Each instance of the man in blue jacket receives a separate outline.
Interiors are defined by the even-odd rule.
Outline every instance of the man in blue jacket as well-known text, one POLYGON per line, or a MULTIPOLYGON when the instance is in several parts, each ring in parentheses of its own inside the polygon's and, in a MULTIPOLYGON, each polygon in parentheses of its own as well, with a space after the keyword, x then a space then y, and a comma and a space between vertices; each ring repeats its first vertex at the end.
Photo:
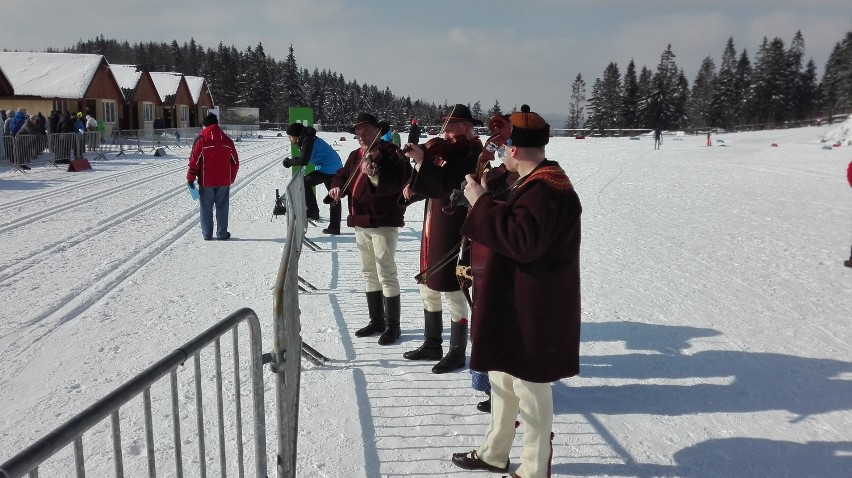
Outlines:
MULTIPOLYGON (((297 145, 301 152, 300 157, 294 159, 286 158, 283 162, 284 167, 303 166, 309 163, 313 165, 315 169, 303 177, 308 219, 319 220, 319 208, 313 188, 322 183, 329 190, 333 176, 342 168, 342 160, 336 151, 322 139, 316 137, 316 130, 312 127, 306 127, 300 123, 293 123, 285 130, 290 142, 297 145)), ((340 201, 330 203, 330 218, 328 227, 322 231, 326 234, 336 235, 340 233, 341 211, 340 201)))
POLYGON ((9 131, 10 136, 16 136, 19 130, 26 124, 27 120, 27 112, 26 108, 19 108, 10 122, 9 131))

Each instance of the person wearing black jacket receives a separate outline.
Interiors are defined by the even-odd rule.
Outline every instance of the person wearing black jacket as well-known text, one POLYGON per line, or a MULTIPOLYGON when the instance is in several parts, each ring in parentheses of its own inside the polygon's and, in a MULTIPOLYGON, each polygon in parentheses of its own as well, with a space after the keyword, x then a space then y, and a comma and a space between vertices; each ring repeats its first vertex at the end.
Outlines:
POLYGON ((417 119, 415 118, 411 120, 411 124, 409 129, 408 140, 407 142, 413 144, 418 144, 422 130, 422 129, 417 123, 417 119))
MULTIPOLYGON (((306 127, 300 123, 293 123, 285 130, 290 141, 298 146, 301 153, 298 158, 285 158, 282 164, 286 167, 307 165, 309 162, 315 169, 304 176, 305 201, 308 219, 319 220, 319 208, 313 187, 323 183, 327 189, 331 189, 331 182, 338 170, 342 169, 342 161, 337 152, 322 139, 316 137, 316 130, 312 127, 306 127)), ((328 228, 324 229, 322 233, 334 235, 339 234, 342 209, 339 201, 330 203, 330 218, 328 228)))

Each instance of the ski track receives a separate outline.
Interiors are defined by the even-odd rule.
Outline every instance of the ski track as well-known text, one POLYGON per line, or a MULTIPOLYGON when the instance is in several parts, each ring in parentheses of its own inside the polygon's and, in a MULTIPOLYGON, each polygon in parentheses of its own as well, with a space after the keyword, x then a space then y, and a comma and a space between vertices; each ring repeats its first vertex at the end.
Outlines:
MULTIPOLYGON (((199 220, 197 211, 194 210, 180 217, 174 227, 162 235, 136 250, 137 252, 114 268, 109 268, 92 280, 92 285, 84 289, 71 292, 60 298, 56 306, 44 310, 36 316, 20 324, 16 331, 2 333, 4 344, 0 344, 7 353, 15 358, 5 372, 6 377, 10 379, 18 375, 22 364, 26 364, 26 352, 70 321, 98 303, 148 263, 165 251, 187 233, 196 227, 199 220), (26 342, 19 346, 22 341, 26 342)), ((250 183, 280 163, 276 160, 245 176, 231 192, 232 198, 250 183)))
MULTIPOLYGON (((99 191, 37 212, 21 216, 7 223, 0 227, 0 233, 5 232, 66 211, 95 200, 104 198, 127 189, 128 183, 123 183, 114 187, 99 191)), ((158 164, 150 168, 146 167, 123 173, 118 173, 86 182, 70 185, 60 192, 65 193, 73 191, 84 190, 103 182, 111 182, 120 177, 159 168, 163 164, 158 164)), ((159 179, 176 173, 186 168, 185 159, 180 159, 181 165, 142 179, 133 183, 133 187, 157 181, 159 179)), ((56 193, 44 193, 40 198, 15 201, 11 203, 0 205, 0 211, 27 204, 32 204, 38 199, 46 199, 56 197, 56 193)))
MULTIPOLYGON (((0 285, 25 271, 39 264, 43 258, 58 252, 70 249, 90 239, 107 232, 133 218, 139 213, 147 210, 149 206, 155 205, 184 193, 186 186, 179 186, 158 195, 151 197, 98 222, 95 227, 77 234, 71 243, 64 239, 45 245, 40 249, 27 254, 26 259, 17 260, 6 266, 0 266, 0 285)), ((74 202, 68 207, 57 210, 52 210, 51 213, 59 213, 78 206, 85 205, 93 199, 100 199, 116 192, 126 190, 127 186, 108 189, 109 194, 92 195, 74 202)), ((150 177, 156 179, 173 174, 178 171, 185 169, 186 165, 150 177)), ((248 164, 266 155, 262 154, 245 159, 241 164, 248 164)), ((51 214, 45 213, 44 216, 16 225, 19 227, 51 214)), ((147 183, 148 181, 133 183, 135 185, 147 183)), ((0 233, 5 231, 0 227, 0 233)))

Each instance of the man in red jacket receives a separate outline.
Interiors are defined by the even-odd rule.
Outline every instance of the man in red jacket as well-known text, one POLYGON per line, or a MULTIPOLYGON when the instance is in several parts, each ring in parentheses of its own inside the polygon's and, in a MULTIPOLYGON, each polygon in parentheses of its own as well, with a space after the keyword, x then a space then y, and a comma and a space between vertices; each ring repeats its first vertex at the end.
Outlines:
POLYGON ((215 206, 217 230, 216 234, 217 240, 227 240, 232 236, 228 230, 229 196, 230 185, 235 181, 239 166, 238 154, 233 142, 218 125, 218 117, 210 112, 202 122, 204 128, 194 142, 189 161, 188 171, 186 177, 189 188, 195 188, 195 179, 198 178, 198 184, 200 207, 200 218, 203 240, 211 240, 213 236, 213 210, 215 206))
POLYGON ((523 431, 520 465, 511 477, 538 478, 550 476, 551 440, 553 405, 551 382, 576 375, 579 371, 580 323, 580 201, 564 170, 556 162, 545 159, 545 146, 549 141, 550 126, 526 105, 508 117, 513 129, 502 160, 507 170, 518 173, 519 179, 492 192, 493 182, 478 182, 468 175, 464 193, 472 207, 460 232, 470 239, 473 249, 472 258, 474 297, 470 369, 487 372, 492 386, 491 421, 483 442, 477 450, 453 454, 452 462, 463 469, 506 472, 519 412, 523 431), (508 199, 498 202, 493 195, 509 191, 508 199))

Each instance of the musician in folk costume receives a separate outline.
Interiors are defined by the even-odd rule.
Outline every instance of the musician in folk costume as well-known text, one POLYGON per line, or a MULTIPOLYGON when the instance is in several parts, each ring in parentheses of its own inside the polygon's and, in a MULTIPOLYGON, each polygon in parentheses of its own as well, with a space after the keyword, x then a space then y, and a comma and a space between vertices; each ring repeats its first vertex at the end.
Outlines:
POLYGON ((550 476, 553 401, 551 382, 579 374, 580 316, 580 278, 579 265, 581 203, 566 173, 556 162, 546 159, 545 146, 549 141, 549 125, 525 104, 521 110, 508 116, 512 129, 503 160, 507 170, 517 172, 520 179, 508 186, 510 191, 507 201, 494 201, 485 180, 478 183, 469 175, 464 193, 472 206, 461 232, 469 238, 474 249, 472 256, 474 273, 471 368, 488 372, 492 389, 491 420, 480 448, 469 452, 453 454, 452 462, 463 469, 507 472, 516 423, 519 414, 523 436, 520 464, 511 477, 540 478, 550 476))
POLYGON ((456 266, 461 240, 460 229, 467 215, 467 206, 452 206, 450 199, 452 191, 459 188, 466 175, 475 173, 483 146, 473 128, 484 123, 472 117, 470 110, 465 105, 455 104, 445 115, 444 138, 431 140, 425 145, 408 144, 406 154, 414 163, 414 172, 410 182, 403 191, 404 198, 409 201, 425 199, 424 218, 421 236, 420 265, 425 280, 420 285, 420 293, 424 306, 424 342, 416 349, 403 353, 404 358, 412 360, 439 360, 431 370, 438 375, 465 367, 468 336, 468 305, 456 275, 456 266), (450 344, 447 354, 443 355, 442 341, 443 328, 441 292, 446 299, 450 317, 450 344))
POLYGON ((382 127, 372 114, 362 112, 357 115, 353 128, 360 147, 350 153, 344 165, 335 175, 330 184, 329 197, 338 203, 344 195, 349 197, 347 225, 355 229, 355 237, 361 260, 370 321, 368 325, 355 332, 358 337, 370 336, 381 333, 378 342, 381 346, 395 343, 400 336, 400 292, 395 255, 398 238, 398 228, 403 226, 405 208, 398 200, 411 175, 411 166, 395 144, 381 140, 382 127))

